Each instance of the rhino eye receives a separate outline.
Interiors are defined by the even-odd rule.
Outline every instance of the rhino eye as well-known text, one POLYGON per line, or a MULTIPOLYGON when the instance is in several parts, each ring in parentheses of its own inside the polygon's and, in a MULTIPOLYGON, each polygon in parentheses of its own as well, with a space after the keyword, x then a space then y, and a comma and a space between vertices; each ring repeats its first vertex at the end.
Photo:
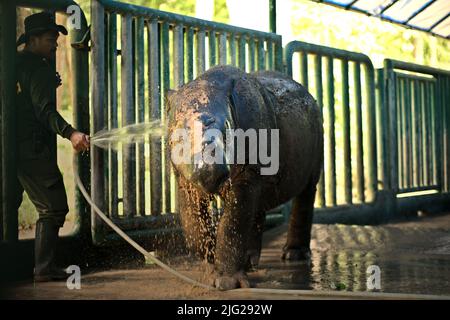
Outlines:
POLYGON ((215 118, 210 115, 206 114, 203 114, 199 117, 204 126, 206 126, 206 127, 210 125, 215 122, 215 118))

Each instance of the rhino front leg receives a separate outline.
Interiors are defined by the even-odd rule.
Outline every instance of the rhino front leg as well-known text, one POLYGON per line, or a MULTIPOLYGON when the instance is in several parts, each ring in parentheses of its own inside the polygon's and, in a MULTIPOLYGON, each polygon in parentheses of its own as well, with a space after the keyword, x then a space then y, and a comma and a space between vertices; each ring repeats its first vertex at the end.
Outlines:
POLYGON ((225 200, 224 207, 224 213, 220 221, 217 234, 215 262, 215 286, 222 290, 228 290, 240 287, 249 287, 249 282, 245 273, 245 269, 248 259, 247 255, 249 235, 253 229, 251 224, 254 220, 259 196, 259 187, 252 185, 234 185, 233 190, 225 200))
POLYGON ((204 195, 191 189, 182 183, 180 183, 179 201, 181 222, 188 250, 203 259, 210 263, 214 263, 215 240, 214 227, 212 224, 212 220, 208 209, 210 200, 208 195, 204 195))
POLYGON ((307 188, 299 195, 294 198, 290 218, 286 245, 284 246, 283 251, 282 259, 294 261, 309 260, 311 255, 310 247, 311 231, 312 225, 314 204, 316 191, 315 185, 307 188))
POLYGON ((262 240, 266 215, 264 211, 261 210, 257 212, 253 223, 251 231, 249 235, 248 244, 247 256, 246 271, 254 269, 258 266, 260 258, 262 244, 262 240))

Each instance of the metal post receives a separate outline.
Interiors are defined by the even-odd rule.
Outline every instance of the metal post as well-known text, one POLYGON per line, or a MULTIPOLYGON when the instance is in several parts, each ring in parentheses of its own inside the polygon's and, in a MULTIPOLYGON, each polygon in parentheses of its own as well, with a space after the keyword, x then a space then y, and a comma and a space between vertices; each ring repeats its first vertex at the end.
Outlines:
POLYGON ((1 119, 1 153, 2 157, 1 168, 2 188, 1 211, 3 230, 0 230, 0 239, 7 241, 13 242, 18 240, 18 221, 17 208, 15 208, 16 186, 16 175, 15 147, 16 143, 15 130, 15 103, 16 85, 15 81, 16 29, 16 10, 14 1, 2 1, 0 4, 0 29, 1 35, 0 62, 0 70, 1 74, 0 83, 1 119))
MULTIPOLYGON (((136 18, 135 28, 135 42, 136 54, 135 59, 136 81, 137 115, 137 123, 141 123, 145 122, 145 82, 144 78, 145 72, 144 49, 144 21, 142 17, 136 18)), ((138 211, 137 212, 139 216, 145 216, 145 146, 143 141, 137 144, 138 151, 137 152, 137 160, 136 164, 138 169, 137 180, 138 185, 137 196, 138 211)))
MULTIPOLYGON (((133 55, 132 19, 130 15, 122 15, 121 26, 121 86, 122 127, 128 125, 135 123, 134 84, 133 55)), ((135 157, 136 153, 135 144, 122 145, 123 189, 123 210, 124 216, 131 217, 135 215, 136 211, 136 186, 135 157)))
POLYGON ((343 142, 344 164, 344 178, 345 200, 346 204, 352 204, 352 176, 351 153, 350 130, 350 108, 349 85, 349 65, 348 60, 341 60, 342 86, 342 95, 343 105, 342 111, 343 127, 343 142))
MULTIPOLYGON (((114 12, 109 14, 108 33, 108 61, 109 65, 108 69, 109 101, 108 105, 109 109, 109 115, 108 126, 109 130, 118 128, 118 98, 117 75, 117 16, 114 12)), ((118 156, 116 150, 113 149, 109 151, 109 172, 108 172, 110 184, 110 211, 111 217, 118 218, 118 156)))
POLYGON ((333 70, 334 68, 333 59, 330 55, 327 59, 327 86, 328 108, 328 133, 329 137, 328 154, 328 159, 327 172, 328 174, 326 178, 327 184, 327 195, 329 195, 329 202, 333 206, 337 205, 336 190, 336 166, 335 143, 335 113, 334 102, 335 104, 334 95, 334 79, 333 70))
MULTIPOLYGON (((149 96, 150 94, 150 112, 149 116, 151 120, 161 120, 161 106, 160 83, 160 58, 159 35, 158 23, 156 19, 149 22, 148 31, 148 41, 149 45, 148 62, 149 96)), ((161 138, 157 137, 152 137, 150 147, 150 173, 151 205, 151 214, 156 216, 161 214, 162 208, 162 178, 161 155, 161 138)))
MULTIPOLYGON (((104 125, 104 110, 106 107, 106 102, 104 97, 105 87, 105 76, 103 67, 105 62, 104 47, 104 9, 101 3, 97 0, 91 1, 91 17, 92 21, 91 36, 91 42, 93 48, 91 66, 91 73, 93 81, 91 90, 93 117, 93 134, 103 129, 104 125)), ((93 146, 91 154, 91 196, 95 204, 102 210, 104 210, 104 152, 99 148, 93 146)), ((103 235, 102 221, 98 218, 93 209, 91 209, 91 223, 93 242, 98 243, 103 241, 103 235)))
MULTIPOLYGON (((72 100, 74 125, 79 131, 89 134, 90 130, 89 95, 89 65, 88 67, 89 54, 87 50, 79 50, 72 47, 72 63, 73 67, 72 74, 72 83, 76 84, 72 100)), ((75 189, 75 204, 77 215, 77 224, 81 234, 84 236, 90 234, 90 214, 88 204, 78 188, 75 189)), ((90 154, 81 155, 80 153, 75 156, 74 163, 76 171, 88 190, 90 190, 91 185, 90 176, 90 154)), ((88 30, 87 22, 83 12, 81 18, 81 30, 75 29, 71 30, 71 37, 74 43, 81 41, 88 30)))
MULTIPOLYGON (((320 108, 323 118, 323 92, 322 69, 322 55, 315 55, 315 59, 314 63, 315 69, 315 76, 316 94, 317 102, 320 108)), ((318 203, 319 207, 326 207, 325 188, 325 177, 324 164, 322 164, 322 172, 318 186, 318 192, 319 196, 318 199, 318 203)))
POLYGON ((361 69, 359 63, 355 63, 354 77, 355 95, 355 106, 356 128, 356 169, 357 173, 356 178, 358 200, 362 203, 365 201, 364 186, 365 188, 364 169, 364 157, 363 134, 362 109, 361 77, 361 69))
POLYGON ((269 12, 270 28, 270 32, 275 33, 276 33, 276 0, 269 0, 269 12))

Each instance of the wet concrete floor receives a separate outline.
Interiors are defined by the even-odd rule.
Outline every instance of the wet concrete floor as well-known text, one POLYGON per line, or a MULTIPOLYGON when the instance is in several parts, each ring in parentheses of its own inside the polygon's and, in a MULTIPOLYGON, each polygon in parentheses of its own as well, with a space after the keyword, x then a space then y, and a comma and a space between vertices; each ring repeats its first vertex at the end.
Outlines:
MULTIPOLYGON (((293 299, 364 298, 396 298, 383 293, 422 295, 433 295, 450 298, 450 214, 430 217, 420 218, 409 221, 376 226, 314 225, 312 235, 312 260, 310 264, 300 263, 287 263, 280 260, 281 249, 285 242, 287 226, 281 226, 267 231, 264 236, 264 246, 258 270, 248 274, 253 287, 262 290, 255 292, 243 291, 220 292, 197 288, 187 284, 155 266, 150 266, 140 269, 106 271, 82 274, 81 290, 69 290, 64 282, 35 284, 31 282, 16 283, 9 293, 9 298, 16 299, 233 299, 237 298, 252 299, 293 299), (381 288, 373 295, 367 287, 368 266, 379 266, 381 288), (267 290, 262 289, 274 289, 278 292, 267 290)), ((186 257, 179 257, 171 261, 171 266, 186 275, 198 280, 203 279, 203 269, 200 263, 191 261, 186 257)))

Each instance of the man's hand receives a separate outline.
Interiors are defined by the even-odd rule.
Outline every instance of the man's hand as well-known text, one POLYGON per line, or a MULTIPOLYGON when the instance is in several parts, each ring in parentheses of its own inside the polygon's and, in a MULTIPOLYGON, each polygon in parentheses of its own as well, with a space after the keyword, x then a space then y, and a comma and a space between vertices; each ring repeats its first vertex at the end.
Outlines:
POLYGON ((84 151, 88 150, 90 146, 89 137, 89 136, 81 132, 77 131, 74 131, 70 137, 70 140, 74 149, 76 150, 76 152, 84 151))

